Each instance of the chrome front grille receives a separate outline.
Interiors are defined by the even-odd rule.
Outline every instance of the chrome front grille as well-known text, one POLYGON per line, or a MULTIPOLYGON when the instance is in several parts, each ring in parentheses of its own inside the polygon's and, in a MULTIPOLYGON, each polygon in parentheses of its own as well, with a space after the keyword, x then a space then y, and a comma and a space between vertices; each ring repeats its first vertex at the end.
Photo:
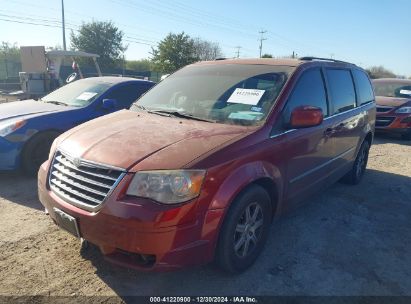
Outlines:
POLYGON ((394 107, 384 106, 378 106, 377 105, 376 110, 379 113, 383 113, 391 111, 394 107))
POLYGON ((49 174, 49 186, 52 191, 66 201, 80 208, 90 211, 94 211, 98 209, 107 197, 114 189, 125 173, 124 169, 114 168, 101 164, 97 164, 86 160, 74 158, 58 150, 54 157, 49 174))
POLYGON ((384 127, 388 126, 394 121, 395 117, 387 117, 377 116, 376 119, 376 127, 384 127))

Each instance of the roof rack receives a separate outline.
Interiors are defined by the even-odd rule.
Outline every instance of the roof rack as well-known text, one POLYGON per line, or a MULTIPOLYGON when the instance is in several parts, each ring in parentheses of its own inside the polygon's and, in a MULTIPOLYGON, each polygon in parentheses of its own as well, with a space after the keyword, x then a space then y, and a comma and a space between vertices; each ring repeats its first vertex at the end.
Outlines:
POLYGON ((312 57, 300 57, 299 60, 306 61, 328 61, 332 62, 343 63, 348 64, 355 65, 355 64, 348 62, 334 59, 330 58, 312 57))

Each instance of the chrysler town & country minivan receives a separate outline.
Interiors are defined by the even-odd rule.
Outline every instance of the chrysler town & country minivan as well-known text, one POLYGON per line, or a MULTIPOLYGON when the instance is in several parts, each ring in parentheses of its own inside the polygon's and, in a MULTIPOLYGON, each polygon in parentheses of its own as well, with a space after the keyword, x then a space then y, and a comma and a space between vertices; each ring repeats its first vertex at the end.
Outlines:
POLYGON ((266 242, 272 220, 297 205, 311 194, 341 179, 352 184, 359 183, 366 169, 368 154, 373 138, 376 112, 373 89, 366 73, 355 65, 335 60, 307 57, 296 60, 252 59, 222 60, 196 63, 185 67, 171 75, 139 99, 130 110, 124 110, 83 124, 59 136, 54 142, 48 159, 39 170, 39 197, 55 223, 76 236, 97 245, 108 260, 121 265, 145 270, 170 269, 214 261, 228 272, 241 272, 253 264, 266 242))

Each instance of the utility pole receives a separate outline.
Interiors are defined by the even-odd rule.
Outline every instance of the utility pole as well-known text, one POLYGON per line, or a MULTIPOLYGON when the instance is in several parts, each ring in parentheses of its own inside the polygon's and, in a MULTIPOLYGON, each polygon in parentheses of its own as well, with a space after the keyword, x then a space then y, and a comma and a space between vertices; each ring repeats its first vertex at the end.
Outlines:
POLYGON ((240 56, 240 49, 243 47, 240 46, 236 46, 238 47, 234 47, 237 49, 236 53, 236 57, 239 58, 240 56))
POLYGON ((122 75, 124 78, 125 70, 125 55, 123 52, 122 60, 123 58, 122 71, 122 75))
POLYGON ((62 16, 62 24, 63 40, 63 49, 66 50, 66 46, 65 29, 65 23, 64 6, 64 0, 61 0, 62 16))
POLYGON ((268 39, 263 37, 265 36, 262 36, 266 33, 268 32, 265 30, 261 30, 260 32, 259 30, 259 34, 261 34, 261 36, 259 40, 260 40, 260 44, 259 48, 260 52, 260 59, 262 56, 262 49, 263 41, 268 39))

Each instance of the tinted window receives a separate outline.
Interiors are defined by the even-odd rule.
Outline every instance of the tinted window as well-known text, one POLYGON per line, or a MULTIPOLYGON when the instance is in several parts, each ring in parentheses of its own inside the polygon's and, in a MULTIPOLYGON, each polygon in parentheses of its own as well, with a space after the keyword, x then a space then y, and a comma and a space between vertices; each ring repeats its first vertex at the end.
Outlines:
POLYGON ((143 93, 151 87, 146 84, 140 84, 135 83, 129 84, 119 86, 115 88, 104 97, 106 99, 116 99, 117 103, 119 109, 129 108, 133 102, 137 100, 143 93))
POLYGON ((363 71, 357 70, 353 70, 353 73, 355 81, 357 87, 358 97, 358 105, 362 105, 372 101, 374 100, 374 95, 372 87, 370 81, 368 77, 363 71))
POLYGON ((310 106, 314 106, 322 109, 324 117, 328 115, 326 95, 324 87, 324 84, 320 69, 311 69, 313 70, 306 71, 300 78, 297 84, 292 93, 291 97, 288 102, 286 111, 289 116, 291 112, 294 108, 304 105, 310 106))
POLYGON ((327 78, 330 92, 331 100, 334 109, 333 114, 340 113, 346 111, 355 107, 356 98, 355 91, 350 71, 341 69, 327 69, 327 78))

